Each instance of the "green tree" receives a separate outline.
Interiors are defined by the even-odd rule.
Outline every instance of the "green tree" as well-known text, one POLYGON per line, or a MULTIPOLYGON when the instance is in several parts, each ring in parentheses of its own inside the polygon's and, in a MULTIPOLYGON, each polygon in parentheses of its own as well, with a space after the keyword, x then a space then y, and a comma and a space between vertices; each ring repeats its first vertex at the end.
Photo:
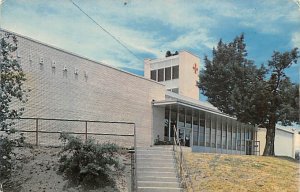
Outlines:
POLYGON ((6 32, 2 38, 1 36, 0 44, 1 48, 0 59, 0 87, 1 85, 0 94, 0 130, 7 130, 13 123, 8 123, 7 119, 12 118, 17 118, 21 115, 24 108, 20 107, 17 105, 12 105, 12 103, 17 101, 24 102, 26 101, 26 91, 23 86, 25 79, 25 74, 24 74, 17 57, 17 42, 18 44, 17 38, 13 35, 6 32))
POLYGON ((266 138, 266 143, 264 155, 274 155, 274 149, 275 129, 276 123, 280 121, 285 125, 291 124, 291 122, 298 121, 297 100, 294 98, 299 98, 299 86, 292 83, 284 72, 288 67, 297 62, 298 54, 297 48, 285 53, 275 52, 265 68, 264 64, 258 68, 252 60, 247 59, 246 45, 244 41, 244 35, 242 34, 234 39, 233 41, 227 44, 220 40, 216 48, 213 48, 211 60, 205 55, 205 70, 201 71, 198 85, 204 95, 208 97, 208 101, 215 106, 221 111, 230 115, 237 117, 238 120, 242 122, 263 127, 267 129, 266 138))
POLYGON ((8 33, 6 33, 0 40, 1 51, 0 56, 0 118, 0 184, 4 181, 4 188, 6 182, 10 175, 11 169, 11 159, 13 147, 18 145, 24 142, 24 138, 21 133, 21 138, 16 139, 16 138, 10 140, 9 135, 14 132, 9 128, 14 124, 9 118, 18 118, 21 114, 24 109, 17 107, 19 105, 12 105, 13 103, 18 101, 22 102, 26 101, 25 89, 23 89, 23 84, 25 80, 25 76, 20 65, 18 61, 17 54, 17 40, 15 36, 8 33))

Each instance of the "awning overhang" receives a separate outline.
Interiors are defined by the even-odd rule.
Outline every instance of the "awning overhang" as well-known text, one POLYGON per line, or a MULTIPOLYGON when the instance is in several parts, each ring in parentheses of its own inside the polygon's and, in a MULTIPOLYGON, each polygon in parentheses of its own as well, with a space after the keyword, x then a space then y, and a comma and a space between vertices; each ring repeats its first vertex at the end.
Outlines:
POLYGON ((236 118, 228 115, 219 111, 219 110, 198 104, 189 102, 188 101, 184 101, 177 99, 173 99, 171 100, 153 101, 152 100, 152 104, 153 106, 162 107, 174 105, 180 106, 188 108, 197 109, 195 110, 203 111, 218 115, 228 118, 232 119, 237 120, 236 118))

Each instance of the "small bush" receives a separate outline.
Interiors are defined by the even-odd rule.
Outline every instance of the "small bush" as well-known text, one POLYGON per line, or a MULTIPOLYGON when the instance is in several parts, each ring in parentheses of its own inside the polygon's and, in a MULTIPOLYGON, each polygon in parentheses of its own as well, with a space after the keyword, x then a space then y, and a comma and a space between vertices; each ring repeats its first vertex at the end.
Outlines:
POLYGON ((5 131, 0 131, 0 184, 3 183, 5 183, 7 179, 9 179, 11 172, 12 164, 11 160, 13 155, 15 155, 13 152, 14 147, 19 146, 23 146, 25 142, 25 138, 22 132, 17 137, 15 133, 13 138, 12 133, 14 133, 14 131, 12 132, 9 130, 5 131))
POLYGON ((68 180, 75 186, 81 185, 86 188, 93 188, 93 189, 104 186, 114 184, 113 179, 111 176, 113 172, 122 171, 124 167, 121 164, 118 160, 120 148, 116 145, 111 143, 95 144, 94 140, 89 139, 85 142, 78 138, 64 133, 61 133, 60 139, 66 144, 60 153, 60 161, 59 172, 63 173, 68 180))

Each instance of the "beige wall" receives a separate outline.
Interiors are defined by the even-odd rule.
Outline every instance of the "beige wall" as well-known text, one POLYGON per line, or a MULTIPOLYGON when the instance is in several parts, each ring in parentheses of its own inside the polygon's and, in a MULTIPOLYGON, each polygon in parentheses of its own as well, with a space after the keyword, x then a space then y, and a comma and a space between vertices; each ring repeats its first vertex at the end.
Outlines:
POLYGON ((153 143, 152 139, 152 123, 153 119, 152 100, 163 100, 165 97, 165 90, 164 86, 158 83, 108 66, 43 44, 24 37, 18 37, 19 45, 19 52, 21 63, 27 79, 26 84, 32 90, 29 94, 29 99, 25 106, 25 111, 23 117, 61 118, 72 119, 97 120, 110 121, 128 121, 136 123, 137 133, 137 141, 139 145, 149 145, 153 143), (44 60, 44 65, 38 64, 42 56, 44 60), (53 61, 57 62, 54 69, 51 66, 53 61), (78 75, 74 74, 75 69, 78 69, 78 75), (62 71, 65 66, 67 71, 62 71), (84 76, 86 72, 87 78, 84 76))
POLYGON ((200 67, 200 59, 196 56, 190 53, 185 51, 181 51, 178 55, 172 56, 165 58, 153 59, 155 60, 145 59, 144 62, 144 74, 145 78, 150 78, 150 71, 152 70, 159 69, 179 65, 179 78, 171 80, 159 82, 165 85, 166 89, 170 89, 179 88, 179 94, 194 99, 199 100, 199 89, 196 85, 198 80, 199 80, 198 73, 200 67), (193 68, 195 63, 198 70, 196 74, 193 68))
MULTIPOLYGON (((298 144, 297 140, 295 139, 296 137, 296 132, 292 130, 285 130, 278 128, 276 129, 275 144, 275 155, 282 156, 296 157, 295 156, 295 148, 298 144)), ((263 153, 266 141, 266 129, 262 128, 258 128, 257 135, 257 140, 260 141, 260 155, 264 154, 263 153)))
POLYGON ((188 52, 184 51, 179 53, 179 94, 198 100, 199 100, 199 89, 197 86, 197 82, 199 79, 199 74, 197 70, 196 74, 193 68, 194 64, 196 64, 199 71, 200 65, 200 59, 197 57, 188 52))

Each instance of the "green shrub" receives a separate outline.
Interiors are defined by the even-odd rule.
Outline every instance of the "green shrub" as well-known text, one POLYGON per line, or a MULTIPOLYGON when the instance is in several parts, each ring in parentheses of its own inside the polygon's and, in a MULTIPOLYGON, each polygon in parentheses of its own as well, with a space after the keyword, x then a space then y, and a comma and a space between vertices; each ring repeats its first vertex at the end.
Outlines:
POLYGON ((13 134, 14 136, 13 138, 12 133, 14 133, 14 131, 12 132, 9 130, 5 131, 0 131, 0 184, 3 183, 5 183, 10 176, 11 172, 12 164, 11 160, 13 155, 15 155, 13 152, 14 147, 19 146, 23 146, 25 141, 25 137, 24 137, 23 133, 17 134, 19 135, 13 134))
POLYGON ((65 144, 65 145, 60 153, 60 161, 59 172, 63 173, 70 183, 74 185, 81 185, 86 188, 96 188, 108 185, 114 184, 112 176, 114 172, 123 171, 124 167, 118 160, 120 148, 115 144, 109 143, 99 144, 95 144, 94 140, 89 139, 85 142, 78 138, 64 133, 62 133, 60 138, 65 144))

